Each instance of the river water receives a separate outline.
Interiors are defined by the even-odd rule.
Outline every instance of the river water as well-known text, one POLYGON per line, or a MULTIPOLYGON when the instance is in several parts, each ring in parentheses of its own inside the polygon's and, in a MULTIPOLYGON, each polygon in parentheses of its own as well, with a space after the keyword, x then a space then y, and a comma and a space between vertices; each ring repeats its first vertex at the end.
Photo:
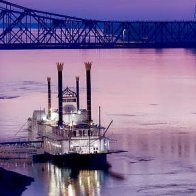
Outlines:
POLYGON ((94 121, 98 122, 98 106, 101 106, 102 115, 102 124, 107 126, 111 120, 115 120, 107 134, 111 139, 111 148, 116 149, 123 149, 129 152, 109 155, 108 162, 113 166, 109 172, 99 171, 89 171, 85 170, 75 171, 48 163, 39 164, 28 162, 8 161, 0 162, 0 166, 31 176, 36 180, 23 192, 23 196, 40 195, 71 195, 112 195, 195 195, 196 191, 196 94, 196 51, 183 49, 113 49, 111 50, 38 50, 0 51, 0 141, 17 140, 27 137, 26 121, 32 114, 33 110, 47 108, 47 76, 52 77, 52 107, 57 107, 57 79, 56 62, 64 62, 63 80, 64 88, 68 86, 75 89, 75 76, 80 76, 81 108, 86 108, 85 73, 84 62, 89 61, 93 62, 92 73, 92 94, 93 116, 94 121))

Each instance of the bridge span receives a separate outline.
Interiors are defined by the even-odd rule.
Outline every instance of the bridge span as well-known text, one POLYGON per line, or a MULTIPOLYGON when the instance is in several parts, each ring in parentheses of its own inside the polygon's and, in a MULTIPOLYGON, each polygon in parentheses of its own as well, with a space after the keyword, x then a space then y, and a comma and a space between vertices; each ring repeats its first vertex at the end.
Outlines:
POLYGON ((40 11, 27 8, 2 0, 0 0, 0 49, 26 49, 73 48, 150 48, 179 47, 192 47, 196 48, 196 21, 107 21, 91 20, 40 11))

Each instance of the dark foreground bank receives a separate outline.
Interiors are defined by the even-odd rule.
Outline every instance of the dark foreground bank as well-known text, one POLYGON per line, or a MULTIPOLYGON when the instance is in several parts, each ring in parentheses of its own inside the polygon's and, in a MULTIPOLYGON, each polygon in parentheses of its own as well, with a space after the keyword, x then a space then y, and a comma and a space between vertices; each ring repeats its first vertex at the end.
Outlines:
POLYGON ((26 176, 15 172, 6 170, 2 168, 0 168, 0 195, 3 196, 18 196, 22 194, 22 193, 26 188, 26 186, 28 186, 35 180, 31 177, 26 176))

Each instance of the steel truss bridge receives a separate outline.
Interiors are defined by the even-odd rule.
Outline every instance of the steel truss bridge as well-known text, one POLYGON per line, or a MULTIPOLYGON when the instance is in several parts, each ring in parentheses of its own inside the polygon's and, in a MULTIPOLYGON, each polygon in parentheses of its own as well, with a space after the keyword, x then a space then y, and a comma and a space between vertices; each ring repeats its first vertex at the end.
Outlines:
POLYGON ((91 20, 68 16, 39 11, 27 8, 4 1, 0 0, 0 49, 36 49, 59 48, 126 48, 165 47, 196 47, 196 21, 131 21, 105 21, 91 20))

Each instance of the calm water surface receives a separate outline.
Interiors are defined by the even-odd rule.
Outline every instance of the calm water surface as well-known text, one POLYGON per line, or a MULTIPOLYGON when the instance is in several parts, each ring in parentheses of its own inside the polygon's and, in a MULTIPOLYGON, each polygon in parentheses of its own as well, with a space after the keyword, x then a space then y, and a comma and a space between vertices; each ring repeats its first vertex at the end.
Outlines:
POLYGON ((115 120, 108 134, 112 138, 111 145, 113 149, 123 149, 129 151, 126 153, 116 154, 108 156, 108 160, 112 165, 111 172, 95 171, 75 171, 65 168, 60 168, 50 163, 40 164, 14 161, 0 162, 0 166, 34 177, 35 181, 22 195, 72 195, 138 195, 195 195, 196 191, 196 95, 196 51, 181 49, 167 49, 161 50, 145 49, 129 49, 115 50, 56 50, 0 51, 0 137, 1 141, 28 137, 25 128, 26 119, 31 116, 34 109, 47 108, 47 87, 46 76, 52 76, 52 106, 57 108, 57 80, 56 61, 64 62, 63 82, 65 87, 75 88, 75 76, 80 76, 81 107, 86 107, 85 76, 84 61, 93 61, 92 73, 93 113, 94 122, 98 120, 97 112, 99 104, 102 108, 102 122, 106 127, 111 120, 115 120))

